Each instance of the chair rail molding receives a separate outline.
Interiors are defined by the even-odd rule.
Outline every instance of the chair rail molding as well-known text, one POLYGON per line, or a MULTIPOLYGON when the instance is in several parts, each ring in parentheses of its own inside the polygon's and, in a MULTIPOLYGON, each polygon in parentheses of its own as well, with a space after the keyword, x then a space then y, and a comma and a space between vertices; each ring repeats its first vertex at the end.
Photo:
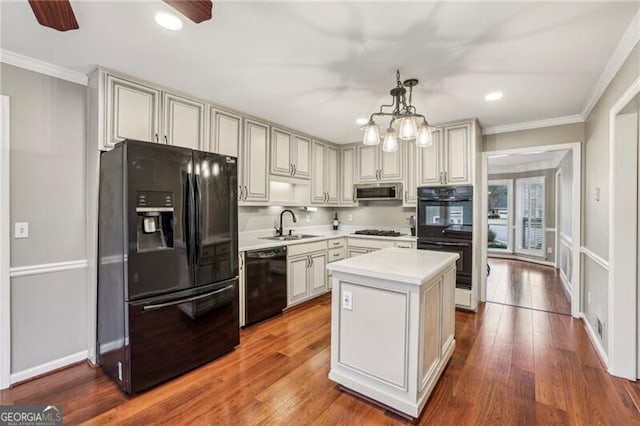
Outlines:
POLYGON ((77 269, 82 269, 87 267, 88 263, 87 259, 77 260, 60 262, 16 267, 10 268, 10 278, 37 275, 77 269))

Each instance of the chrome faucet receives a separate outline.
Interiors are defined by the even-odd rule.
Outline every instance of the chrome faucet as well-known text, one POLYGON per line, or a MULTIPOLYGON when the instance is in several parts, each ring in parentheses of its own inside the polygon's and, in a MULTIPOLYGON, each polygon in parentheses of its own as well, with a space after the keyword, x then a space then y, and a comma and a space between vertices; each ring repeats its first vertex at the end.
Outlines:
POLYGON ((291 215, 294 223, 298 222, 297 221, 296 217, 292 210, 288 209, 285 209, 280 213, 279 228, 276 228, 276 235, 278 236, 282 236, 283 234, 283 217, 284 213, 289 212, 291 215))

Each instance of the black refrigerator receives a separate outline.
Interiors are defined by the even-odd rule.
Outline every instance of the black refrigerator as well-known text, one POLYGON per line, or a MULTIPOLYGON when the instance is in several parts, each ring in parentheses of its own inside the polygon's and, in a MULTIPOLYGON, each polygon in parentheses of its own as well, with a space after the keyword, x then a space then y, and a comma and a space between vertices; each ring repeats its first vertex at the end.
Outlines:
POLYGON ((128 140, 101 155, 100 175, 98 244, 98 317, 97 346, 98 362, 107 374, 127 393, 135 393, 179 375, 230 351, 239 344, 237 194, 237 158, 159 144, 128 140))

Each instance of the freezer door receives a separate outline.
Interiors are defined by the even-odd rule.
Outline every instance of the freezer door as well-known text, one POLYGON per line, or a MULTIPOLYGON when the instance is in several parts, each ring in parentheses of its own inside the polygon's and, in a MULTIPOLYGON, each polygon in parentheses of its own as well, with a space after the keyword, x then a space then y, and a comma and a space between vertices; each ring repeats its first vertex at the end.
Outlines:
POLYGON ((194 151, 194 176, 195 220, 194 274, 196 286, 205 285, 238 276, 237 189, 237 171, 236 158, 227 156, 194 151))
POLYGON ((129 388, 124 390, 130 393, 134 393, 170 379, 210 361, 231 350, 239 344, 238 307, 238 287, 237 278, 214 285, 202 287, 169 295, 128 303, 130 369, 129 388))
POLYGON ((128 241, 127 272, 127 300, 135 300, 193 287, 193 272, 190 261, 191 255, 189 241, 193 240, 193 186, 191 182, 192 152, 186 149, 151 143, 132 141, 127 141, 126 161, 127 167, 127 229, 128 241))

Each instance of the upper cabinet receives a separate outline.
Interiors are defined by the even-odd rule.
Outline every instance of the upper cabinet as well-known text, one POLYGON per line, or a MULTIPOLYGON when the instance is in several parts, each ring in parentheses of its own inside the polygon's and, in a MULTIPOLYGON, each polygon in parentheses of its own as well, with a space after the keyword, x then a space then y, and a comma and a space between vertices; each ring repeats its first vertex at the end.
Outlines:
POLYGON ((205 144, 205 104, 169 93, 163 91, 163 131, 164 143, 196 150, 204 150, 209 148, 205 144))
POLYGON ((150 142, 157 142, 201 150, 206 150, 209 146, 205 140, 206 116, 206 107, 204 103, 147 86, 108 74, 103 74, 106 95, 105 100, 106 122, 102 123, 105 131, 99 149, 109 149, 117 143, 127 139, 133 139, 150 142))
POLYGON ((382 144, 376 145, 357 145, 356 180, 357 183, 361 183, 399 181, 403 180, 402 153, 403 144, 399 144, 399 149, 395 152, 386 152, 382 150, 382 144))
POLYGON ((243 171, 240 200, 242 202, 269 202, 269 181, 268 177, 269 169, 269 141, 270 128, 267 124, 252 120, 245 119, 242 157, 243 171))
POLYGON ((209 137, 210 143, 209 150, 216 153, 237 157, 241 157, 240 152, 242 140, 242 117, 231 113, 210 107, 209 115, 210 117, 210 130, 209 137))
POLYGON ((358 205, 354 198, 355 169, 356 169, 356 146, 348 146, 350 147, 341 148, 341 167, 340 196, 340 205, 347 206, 351 206, 358 205))
POLYGON ((160 107, 161 91, 112 76, 106 75, 106 103, 105 107, 106 113, 106 123, 104 123, 105 132, 103 148, 109 148, 126 139, 133 139, 151 142, 159 142, 160 122, 160 107))
POLYGON ((311 140, 274 127, 271 136, 271 162, 270 171, 271 175, 285 176, 305 179, 309 179, 310 175, 311 155, 311 140))
POLYGON ((311 196, 311 203, 319 205, 338 205, 339 181, 339 149, 335 147, 314 140, 312 141, 311 196))
POLYGON ((434 141, 432 147, 419 148, 419 185, 450 185, 473 184, 472 172, 473 142, 473 126, 471 122, 443 127, 433 133, 434 141))

